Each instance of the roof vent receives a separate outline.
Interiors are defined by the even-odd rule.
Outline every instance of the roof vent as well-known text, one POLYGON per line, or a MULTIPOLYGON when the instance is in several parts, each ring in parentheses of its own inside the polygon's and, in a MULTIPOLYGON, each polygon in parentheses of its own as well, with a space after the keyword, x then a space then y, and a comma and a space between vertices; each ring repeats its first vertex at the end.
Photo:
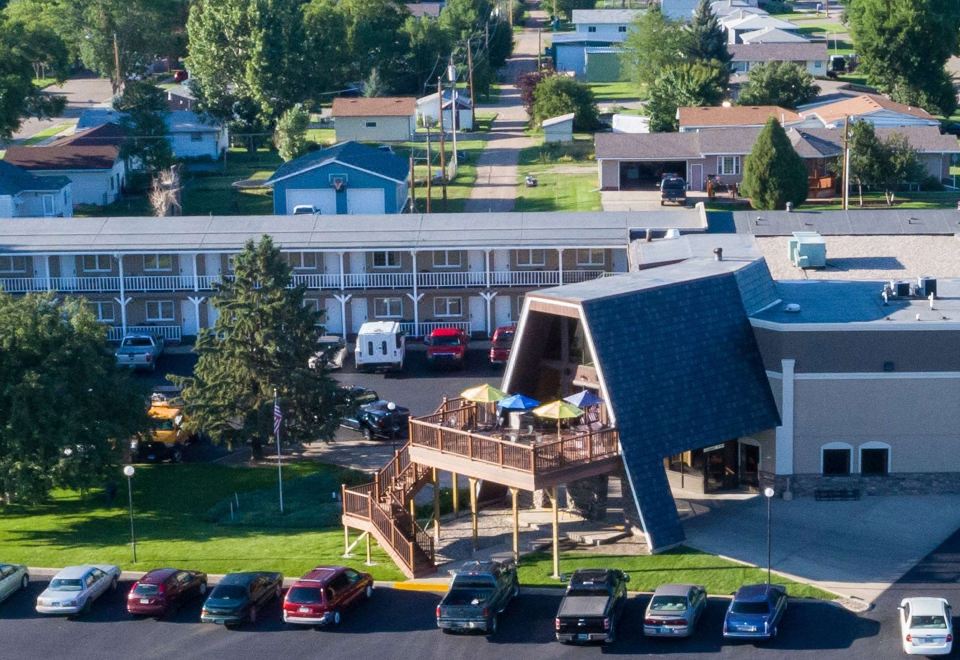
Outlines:
POLYGON ((717 261, 722 261, 723 259, 723 249, 722 247, 718 247, 713 250, 715 257, 716 262, 717 261))
POLYGON ((784 310, 785 312, 794 313, 798 313, 802 310, 800 304, 796 303, 789 303, 785 305, 784 310))

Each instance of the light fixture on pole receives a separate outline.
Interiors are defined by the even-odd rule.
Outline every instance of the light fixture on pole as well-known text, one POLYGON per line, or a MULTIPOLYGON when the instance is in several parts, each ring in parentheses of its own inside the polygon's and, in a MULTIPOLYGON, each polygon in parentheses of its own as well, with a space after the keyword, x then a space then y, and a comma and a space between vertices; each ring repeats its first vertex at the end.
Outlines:
POLYGON ((772 500, 775 494, 773 487, 766 487, 763 492, 767 502, 767 584, 771 584, 771 549, 772 531, 771 527, 772 517, 772 500))
POLYGON ((131 540, 133 563, 137 563, 136 544, 136 540, 134 526, 132 492, 132 478, 135 473, 135 468, 131 465, 126 465, 123 469, 123 474, 127 477, 128 483, 128 498, 131 540))
POLYGON ((393 401, 387 403, 387 409, 389 412, 390 417, 389 421, 390 427, 390 435, 392 443, 392 448, 395 454, 396 452, 396 420, 395 413, 397 405, 393 401))

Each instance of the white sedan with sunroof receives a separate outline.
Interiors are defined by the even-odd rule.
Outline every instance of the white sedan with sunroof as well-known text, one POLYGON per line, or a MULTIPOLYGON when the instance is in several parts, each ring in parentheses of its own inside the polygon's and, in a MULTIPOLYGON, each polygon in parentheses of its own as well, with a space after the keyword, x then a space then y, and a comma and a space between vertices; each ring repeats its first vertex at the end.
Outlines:
POLYGON ((36 612, 43 614, 61 614, 74 615, 88 611, 94 600, 109 590, 116 590, 121 571, 116 565, 83 565, 64 568, 54 576, 47 588, 37 597, 36 612))
POLYGON ((900 616, 901 640, 905 653, 912 655, 946 655, 951 653, 953 640, 952 629, 952 612, 950 604, 944 598, 928 597, 903 598, 898 608, 900 616))

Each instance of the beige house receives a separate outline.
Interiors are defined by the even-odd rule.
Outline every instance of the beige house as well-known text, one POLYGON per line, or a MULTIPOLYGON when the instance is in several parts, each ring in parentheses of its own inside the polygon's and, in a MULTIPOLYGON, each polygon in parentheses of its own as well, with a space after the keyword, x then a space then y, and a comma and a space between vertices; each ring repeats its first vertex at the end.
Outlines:
POLYGON ((333 103, 332 112, 337 142, 347 141, 374 142, 400 142, 412 140, 416 129, 416 99, 412 97, 382 97, 378 98, 336 98, 333 103))

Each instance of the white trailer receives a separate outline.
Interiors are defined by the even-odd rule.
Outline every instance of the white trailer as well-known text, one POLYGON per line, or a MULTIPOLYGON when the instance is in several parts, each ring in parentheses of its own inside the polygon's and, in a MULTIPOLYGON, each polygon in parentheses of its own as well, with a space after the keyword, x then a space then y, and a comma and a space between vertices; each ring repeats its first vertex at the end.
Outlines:
POLYGON ((402 370, 405 353, 405 338, 400 328, 400 323, 393 321, 364 322, 358 332, 355 348, 355 365, 358 370, 402 370))

